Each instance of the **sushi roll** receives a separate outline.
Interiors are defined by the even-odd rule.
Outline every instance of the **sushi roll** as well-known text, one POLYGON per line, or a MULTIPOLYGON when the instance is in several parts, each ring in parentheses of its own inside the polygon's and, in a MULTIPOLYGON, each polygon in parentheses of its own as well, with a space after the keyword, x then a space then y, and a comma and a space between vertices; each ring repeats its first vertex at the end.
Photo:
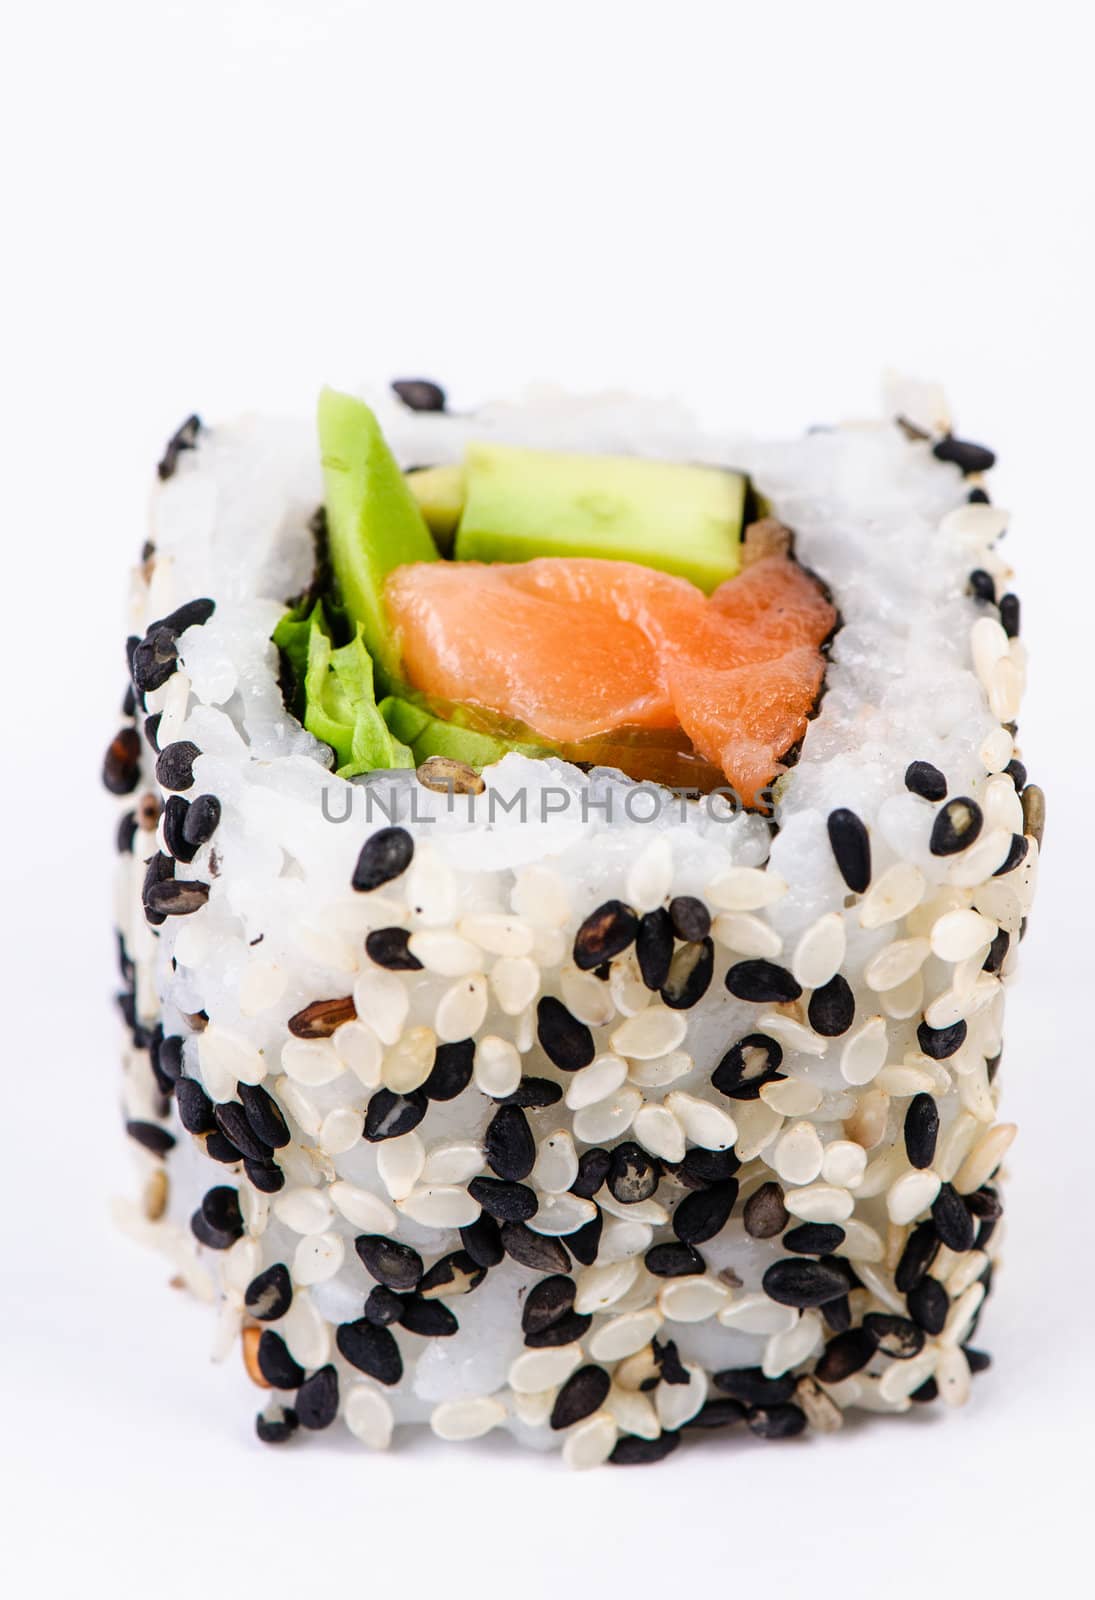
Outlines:
POLYGON ((500 1429, 577 1467, 654 1462, 717 1431, 764 1440, 839 1429, 846 1413, 962 1404, 987 1361, 978 1332, 1000 1247, 1001 1166, 1017 1129, 998 1115, 1004 998, 1031 906, 1045 811, 1016 743, 1026 665, 1018 602, 998 546, 1008 522, 983 486, 993 453, 956 435, 936 389, 895 384, 881 418, 774 443, 705 433, 671 407, 621 396, 577 397, 544 390, 458 416, 436 384, 414 379, 362 397, 326 390, 313 422, 184 423, 165 448, 129 602, 128 687, 102 776, 118 803, 115 917, 125 1035, 121 1104, 141 1186, 117 1217, 213 1308, 215 1354, 241 1360, 240 1393, 260 1440, 277 1445, 337 1425, 374 1450, 414 1423, 456 1442, 500 1429))

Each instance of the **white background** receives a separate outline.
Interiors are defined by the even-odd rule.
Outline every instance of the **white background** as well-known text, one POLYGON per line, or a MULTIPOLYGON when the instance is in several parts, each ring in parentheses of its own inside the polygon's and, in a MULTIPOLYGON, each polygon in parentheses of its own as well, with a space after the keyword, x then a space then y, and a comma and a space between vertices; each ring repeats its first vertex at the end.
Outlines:
POLYGON ((621 1592, 951 1596, 1082 1592, 1091 1495, 1093 1095, 1087 954, 1091 941, 1092 330, 1091 57, 1080 3, 662 4, 357 4, 332 0, 31 0, 7 12, 0 57, 5 239, 0 264, 4 564, 1 927, 3 943, 0 1518, 11 1518, 0 1552, 19 1596, 338 1593, 547 1596, 621 1592), (308 409, 320 381, 423 371, 466 400, 540 376, 678 392, 762 431, 871 411, 884 364, 946 379, 965 431, 1001 452, 995 495, 1010 507, 1034 669, 1023 751, 1050 799, 1043 883, 1010 1016, 1005 1106, 1023 1128, 1012 1158, 1010 1254, 984 1329, 997 1360, 964 1413, 869 1420, 833 1439, 779 1446, 728 1437, 652 1470, 577 1476, 495 1444, 407 1444, 385 1459, 323 1441, 277 1453, 253 1441, 253 1394, 235 1367, 209 1367, 207 1316, 164 1287, 164 1268, 109 1231, 107 1199, 130 1181, 117 1119, 108 906, 110 809, 95 784, 123 686, 120 597, 158 447, 188 410, 308 409))

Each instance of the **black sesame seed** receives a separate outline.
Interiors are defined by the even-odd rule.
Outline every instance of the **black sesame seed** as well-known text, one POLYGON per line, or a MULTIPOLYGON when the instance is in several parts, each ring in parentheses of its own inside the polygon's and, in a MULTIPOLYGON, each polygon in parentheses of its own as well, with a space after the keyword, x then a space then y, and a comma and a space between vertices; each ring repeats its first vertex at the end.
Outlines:
POLYGON ((994 452, 982 445, 959 439, 948 433, 933 446, 933 455, 938 460, 956 465, 964 476, 990 471, 996 459, 994 452))
POLYGON ((404 1096, 384 1088, 379 1088, 372 1094, 367 1107, 364 1128, 364 1138, 370 1142, 378 1142, 402 1135, 414 1129, 422 1120, 429 1105, 423 1089, 411 1091, 404 1096))
POLYGON ((369 838, 361 849, 352 877, 352 887, 359 892, 370 892, 397 878, 409 867, 414 855, 414 841, 406 829, 395 826, 380 829, 369 838))
POLYGON ((750 1431, 758 1437, 766 1439, 784 1439, 794 1437, 803 1433, 807 1426, 807 1419, 803 1410, 794 1403, 767 1407, 759 1407, 749 1412, 746 1419, 750 1431))
POLYGON ((126 1134, 154 1155, 165 1156, 174 1146, 177 1140, 167 1129, 155 1123, 138 1119, 131 1119, 125 1123, 126 1134))
POLYGON ((658 1163, 634 1141, 624 1141, 612 1151, 608 1176, 608 1186, 615 1199, 622 1205, 636 1204, 651 1198, 658 1187, 661 1171, 658 1163))
POLYGON ((995 603, 996 597, 995 581, 991 574, 983 569, 975 569, 969 573, 968 584, 969 589, 974 598, 982 602, 991 604, 995 603))
POLYGON ((945 1287, 934 1277, 926 1274, 906 1296, 906 1303, 911 1318, 926 1334, 933 1337, 942 1332, 949 1311, 950 1299, 945 1287))
POLYGON ((1021 610, 1019 597, 1013 593, 1006 593, 1000 598, 999 605, 1000 621, 1006 635, 1010 638, 1018 638, 1020 631, 1020 614, 1021 610))
POLYGON ((975 487, 969 491, 967 498, 967 502, 971 504, 991 504, 990 496, 983 488, 975 487))
POLYGON ((179 1077, 175 1087, 175 1094, 180 1120, 187 1132, 197 1135, 209 1134, 216 1126, 212 1103, 199 1082, 193 1078, 179 1077))
POLYGON ((610 1384, 609 1374, 604 1368, 594 1365, 587 1365, 577 1369, 563 1384, 556 1398, 550 1417, 550 1425, 553 1430, 561 1430, 569 1427, 598 1410, 608 1395, 610 1384))
POLYGON ((723 1393, 748 1407, 783 1404, 792 1397, 795 1387, 795 1379, 788 1375, 772 1378, 766 1377, 760 1367, 741 1367, 715 1371, 712 1375, 713 1384, 723 1393))
POLYGON ((937 802, 945 799, 947 792, 947 783, 944 774, 932 764, 923 760, 914 760, 906 769, 904 780, 906 788, 911 792, 928 801, 937 802))
POLYGON ((950 1182, 941 1184, 939 1192, 931 1208, 932 1221, 940 1241, 955 1253, 963 1253, 973 1248, 975 1230, 973 1218, 964 1200, 950 1182))
POLYGON ((260 1337, 257 1348, 257 1363, 261 1374, 274 1389, 296 1390, 306 1381, 306 1371, 292 1357, 283 1338, 271 1329, 264 1329, 260 1337))
POLYGON ((414 378, 393 380, 391 384, 392 390, 408 409, 418 412, 443 412, 446 406, 446 396, 444 390, 436 383, 428 379, 414 378))
POLYGON ((591 1030, 576 1018, 560 1000, 551 996, 544 996, 538 1001, 537 1016, 537 1028, 539 1041, 546 1055, 561 1071, 574 1072, 589 1064, 595 1058, 595 1045, 591 1030))
POLYGON ((511 1182, 518 1182, 530 1173, 536 1160, 536 1142, 524 1113, 517 1106, 502 1106, 495 1113, 487 1127, 484 1142, 484 1154, 488 1165, 497 1176, 511 1182))
POLYGON ((249 1315, 260 1322, 269 1322, 277 1320, 287 1312, 292 1302, 293 1292, 290 1276, 286 1266, 279 1261, 257 1275, 248 1285, 244 1295, 244 1302, 249 1315))
POLYGON ((728 1397, 708 1401, 697 1414, 682 1425, 687 1429, 718 1429, 744 1421, 747 1409, 739 1402, 728 1397))
POLYGON ((583 921, 575 938, 573 949, 573 958, 576 966, 583 971, 589 971, 618 956, 634 942, 640 922, 632 908, 618 900, 609 900, 600 906, 583 921))
POLYGON ((236 1087, 251 1127, 262 1143, 272 1149, 282 1148, 290 1142, 290 1133, 281 1110, 268 1091, 260 1085, 249 1085, 241 1082, 236 1087))
POLYGON ((606 1181, 612 1165, 612 1156, 610 1152, 599 1147, 590 1147, 579 1158, 578 1174, 569 1191, 582 1198, 591 1199, 606 1181))
POLYGON ((201 752, 193 742, 188 740, 179 740, 165 746, 158 756, 155 769, 157 781, 163 789, 174 791, 184 791, 192 787, 194 782, 193 764, 201 752))
POLYGON ((1013 834, 1007 856, 1000 866, 993 873, 994 877, 1004 876, 1012 871, 1024 861, 1028 853, 1029 845, 1027 838, 1020 834, 1013 834))
POLYGON ((743 1208, 743 1221, 746 1233, 755 1238, 770 1238, 779 1235, 789 1222, 789 1214, 785 1206, 783 1191, 778 1183, 770 1181, 763 1183, 750 1197, 743 1208))
POLYGON ((1012 759, 1003 770, 1011 778, 1017 792, 1021 793, 1028 781, 1027 769, 1023 762, 1017 759, 1012 759))
POLYGON ((673 925, 669 911, 662 908, 645 913, 640 921, 636 937, 636 954, 641 976, 646 987, 652 990, 660 989, 668 977, 674 949, 673 925))
POLYGON ((534 1216, 538 1208, 538 1198, 534 1190, 521 1183, 482 1176, 473 1179, 468 1185, 468 1192, 491 1217, 500 1222, 513 1221, 525 1221, 534 1216))
POLYGON ((185 603, 166 616, 151 623, 152 628, 164 627, 169 629, 176 634, 181 634, 191 627, 204 625, 210 620, 216 609, 215 602, 210 598, 202 597, 185 603))
POLYGON ((425 1298, 454 1296, 470 1292, 482 1283, 486 1275, 485 1269, 476 1262, 466 1250, 456 1250, 442 1257, 425 1273, 418 1286, 418 1294, 425 1298))
POLYGON ((211 1226, 200 1208, 191 1215, 190 1230, 198 1242, 213 1250, 226 1250, 242 1235, 242 1230, 238 1233, 226 1233, 211 1226))
POLYGON ((144 725, 144 737, 154 751, 159 752, 158 734, 162 713, 156 713, 145 718, 144 725))
POLYGON ((217 1185, 207 1191, 201 1201, 201 1212, 209 1226, 219 1232, 239 1237, 243 1231, 243 1221, 237 1188, 226 1185, 217 1185))
POLYGON ((798 999, 802 992, 801 986, 785 968, 763 959, 753 959, 740 962, 730 967, 726 975, 725 984, 730 993, 745 1001, 787 1003, 798 999))
POLYGON ((453 1311, 439 1299, 412 1295, 402 1302, 401 1325, 410 1332, 426 1338, 451 1337, 459 1331, 459 1323, 453 1311))
POLYGON ((722 1184, 733 1178, 740 1169, 741 1162, 732 1149, 713 1151, 694 1146, 687 1151, 676 1173, 681 1182, 692 1188, 715 1184, 722 1184))
POLYGON ((149 886, 144 898, 146 913, 151 917, 183 916, 193 914, 207 903, 211 885, 197 880, 164 879, 149 886))
POLYGON ((808 1223, 801 1224, 785 1233, 782 1242, 784 1247, 796 1254, 815 1256, 827 1255, 835 1251, 845 1238, 845 1230, 837 1224, 808 1223))
POLYGON ((279 1416, 268 1416, 261 1413, 257 1414, 255 1422, 256 1435, 264 1444, 280 1444, 286 1442, 296 1431, 299 1425, 297 1415, 293 1408, 286 1407, 281 1410, 279 1416))
POLYGON ((909 1161, 914 1168, 923 1169, 930 1167, 934 1158, 940 1122, 937 1105, 932 1095, 920 1092, 912 1100, 907 1109, 904 1121, 904 1140, 909 1161))
POLYGON ((567 1235, 567 1244, 576 1259, 583 1265, 594 1265, 599 1247, 604 1224, 604 1215, 599 1211, 596 1216, 572 1234, 567 1235))
POLYGON ((939 1249, 939 1241, 933 1226, 929 1221, 918 1225, 909 1236, 895 1272, 895 1285, 899 1293, 908 1296, 924 1278, 934 1261, 939 1249))
POLYGON ((979 1350, 964 1345, 963 1349, 971 1374, 976 1375, 990 1368, 992 1364, 992 1356, 987 1352, 979 1350))
POLYGON ((988 953, 983 964, 983 970, 991 974, 999 973, 1008 954, 1010 948, 1011 936, 1005 929, 1000 928, 990 944, 988 953))
POLYGON ((375 964, 388 970, 416 971, 422 969, 422 963, 408 950, 410 931, 399 927, 376 929, 369 933, 365 942, 366 953, 375 964))
POLYGON ((285 1175, 271 1159, 261 1163, 245 1158, 244 1169, 253 1186, 265 1193, 276 1193, 285 1186, 285 1175))
POLYGON ((823 1319, 832 1334, 837 1334, 850 1330, 853 1320, 849 1296, 845 1295, 826 1303, 820 1308, 823 1319))
POLYGON ((516 1091, 501 1100, 501 1104, 514 1106, 525 1109, 541 1109, 558 1103, 562 1098, 562 1086, 553 1080, 540 1077, 524 1077, 516 1091))
POLYGON ((131 660, 131 669, 135 690, 142 696, 162 687, 176 671, 178 665, 177 636, 171 628, 154 624, 134 648, 131 660))
MULTIPOLYGON (((585 1336, 592 1324, 592 1316, 571 1311, 564 1314, 555 1322, 537 1331, 526 1333, 524 1343, 530 1348, 559 1348, 575 1343, 585 1336)), ((572 1243, 574 1236, 568 1236, 568 1243, 572 1243)))
POLYGON ((885 1355, 898 1360, 911 1359, 920 1353, 925 1343, 923 1330, 908 1318, 884 1313, 871 1313, 863 1318, 863 1330, 875 1343, 879 1351, 885 1355))
POLYGON ((136 788, 140 780, 141 739, 135 728, 129 727, 119 730, 111 742, 104 757, 102 769, 102 781, 107 790, 116 795, 129 794, 136 788))
POLYGON ((206 1155, 217 1162, 227 1165, 237 1165, 244 1159, 242 1153, 219 1129, 216 1128, 206 1137, 204 1147, 206 1155))
POLYGON ((215 1105, 214 1112, 216 1122, 221 1131, 246 1158, 263 1163, 270 1159, 270 1148, 257 1136, 242 1104, 236 1100, 215 1105))
POLYGON ((520 1264, 538 1272, 550 1274, 568 1272, 571 1264, 567 1250, 558 1238, 536 1234, 523 1222, 507 1222, 501 1226, 501 1238, 505 1252, 520 1264))
POLYGON ((175 473, 180 452, 195 449, 202 426, 199 416, 193 413, 180 426, 169 440, 157 468, 158 477, 162 482, 170 479, 175 473))
POLYGON ((868 830, 857 814, 848 808, 840 807, 831 812, 827 820, 827 830, 831 848, 839 871, 851 892, 862 894, 868 889, 871 879, 871 849, 868 830))
POLYGON ((163 833, 165 843, 170 854, 178 861, 188 863, 192 861, 196 853, 196 847, 189 844, 185 837, 184 826, 189 806, 188 802, 180 795, 172 794, 168 799, 162 813, 163 833))
POLYGON ((686 1195, 676 1206, 672 1220, 674 1233, 681 1242, 693 1246, 716 1237, 728 1221, 738 1196, 739 1186, 736 1178, 686 1195))
POLYGON ((746 1036, 734 1044, 721 1060, 712 1075, 712 1085, 725 1096, 736 1099, 751 1100, 758 1098, 762 1086, 785 1076, 779 1072, 783 1057, 782 1046, 771 1037, 756 1032, 746 1036))
POLYGON ((938 1386, 935 1377, 930 1377, 909 1395, 909 1399, 919 1404, 929 1403, 937 1399, 939 1395, 938 1386))
POLYGON ((825 1037, 837 1037, 846 1032, 851 1026, 855 1016, 855 1002, 852 990, 846 979, 841 974, 837 974, 827 983, 812 992, 808 1005, 808 1018, 810 1025, 816 1033, 825 1037))
POLYGON ((936 855, 945 856, 957 853, 965 849, 975 841, 981 830, 983 818, 981 808, 972 798, 961 796, 948 801, 938 812, 933 823, 929 844, 931 852, 936 855))
POLYGON ((687 942, 701 942, 709 935, 711 928, 711 918, 709 910, 701 900, 692 896, 676 896, 669 903, 669 913, 675 932, 680 939, 687 942))
POLYGON ((416 1289, 424 1270, 421 1256, 410 1246, 387 1236, 370 1234, 357 1236, 354 1242, 356 1252, 369 1273, 380 1283, 395 1292, 406 1293, 416 1289))
POLYGON ((773 1263, 764 1273, 762 1284, 764 1292, 778 1303, 802 1309, 822 1305, 847 1293, 848 1285, 844 1275, 826 1262, 800 1258, 786 1258, 773 1263))
POLYGON ((138 827, 135 811, 127 811, 121 818, 116 829, 115 842, 118 853, 123 854, 132 853, 138 827))
POLYGON ((861 1327, 837 1333, 828 1343, 814 1370, 814 1376, 822 1383, 838 1383, 865 1367, 873 1357, 876 1347, 876 1340, 861 1327))
POLYGON ((618 1439, 608 1459, 612 1465, 629 1466, 653 1464, 664 1459, 676 1449, 680 1442, 680 1434, 676 1431, 665 1431, 655 1438, 649 1439, 634 1435, 626 1435, 618 1439))
POLYGON ((684 1242, 663 1242, 655 1245, 648 1250, 644 1259, 647 1270, 653 1275, 659 1277, 674 1278, 702 1274, 705 1270, 705 1263, 701 1255, 690 1245, 684 1242))
POLYGON ((336 1334, 337 1349, 350 1364, 382 1384, 392 1386, 399 1382, 403 1372, 403 1364, 398 1345, 388 1327, 374 1325, 363 1318, 339 1325, 336 1334))
POLYGON ((966 1205, 974 1216, 983 1219, 998 1219, 1003 1213, 1003 1207, 997 1191, 990 1186, 986 1185, 964 1197, 966 1205))
POLYGON ((437 1048, 430 1074, 420 1090, 428 1099, 442 1102, 452 1100, 466 1088, 473 1075, 475 1047, 472 1039, 440 1044, 437 1048))
POLYGON ((940 1029, 933 1028, 926 1022, 922 1022, 917 1028, 917 1039, 920 1050, 933 1060, 944 1060, 955 1054, 965 1041, 967 1034, 967 1023, 963 1018, 955 1023, 940 1029))
POLYGON ((460 1228, 459 1233, 465 1251, 479 1269, 485 1272, 502 1261, 505 1253, 498 1224, 484 1213, 473 1223, 460 1228))
POLYGON ((655 1336, 651 1345, 654 1358, 659 1368, 661 1381, 673 1386, 687 1386, 690 1381, 690 1374, 681 1361, 677 1344, 671 1340, 661 1344, 655 1336))
POLYGON ((565 1275, 556 1274, 543 1279, 529 1290, 522 1308, 521 1325, 525 1334, 538 1333, 555 1323, 572 1310, 576 1287, 573 1280, 565 1275))
POLYGON ((300 1425, 315 1432, 332 1425, 338 1413, 339 1389, 337 1374, 333 1365, 327 1364, 311 1374, 299 1388, 296 1398, 296 1409, 300 1425))
POLYGON ((183 835, 188 845, 195 850, 209 841, 217 829, 222 813, 221 803, 217 797, 211 794, 204 794, 195 798, 185 816, 183 827, 183 835))
POLYGON ((364 1311, 364 1319, 375 1326, 387 1326, 399 1321, 402 1316, 404 1307, 404 1298, 381 1284, 376 1284, 365 1300, 364 1311))
POLYGON ((678 1010, 691 1009, 707 991, 712 980, 714 967, 714 946, 712 938, 708 937, 699 942, 682 944, 677 950, 672 960, 668 977, 661 989, 661 998, 668 1008, 678 1010))

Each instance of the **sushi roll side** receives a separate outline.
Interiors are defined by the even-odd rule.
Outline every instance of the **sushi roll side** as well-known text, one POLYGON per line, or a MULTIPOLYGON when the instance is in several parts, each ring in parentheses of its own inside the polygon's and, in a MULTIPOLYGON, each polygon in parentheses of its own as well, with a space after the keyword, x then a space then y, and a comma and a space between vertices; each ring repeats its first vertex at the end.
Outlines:
POLYGON ((540 393, 463 418, 447 414, 437 387, 414 383, 372 402, 402 470, 459 463, 470 441, 704 463, 744 471, 840 614, 819 697, 793 764, 758 810, 685 797, 518 747, 476 772, 458 760, 346 778, 286 703, 285 662, 272 639, 290 604, 322 579, 324 483, 308 426, 255 419, 208 429, 190 417, 167 446, 130 602, 128 691, 102 774, 119 805, 116 909, 124 1046, 123 1113, 143 1179, 140 1200, 117 1211, 123 1226, 165 1253, 193 1291, 218 1306, 216 1353, 237 1347, 261 1398, 257 1435, 270 1444, 341 1421, 365 1446, 384 1447, 397 1424, 427 1422, 442 1439, 472 1439, 498 1426, 579 1466, 659 1461, 686 1439, 731 1426, 765 1439, 838 1428, 848 1408, 900 1413, 921 1402, 961 1403, 987 1358, 973 1343, 997 1259, 1000 1167, 1016 1129, 997 1115, 1004 996, 1033 896, 1045 803, 1021 765, 1015 727, 1026 670, 1017 603, 997 544, 1008 522, 981 487, 992 454, 955 437, 937 393, 908 385, 890 397, 891 417, 774 444, 701 437, 687 418, 645 402, 540 393))

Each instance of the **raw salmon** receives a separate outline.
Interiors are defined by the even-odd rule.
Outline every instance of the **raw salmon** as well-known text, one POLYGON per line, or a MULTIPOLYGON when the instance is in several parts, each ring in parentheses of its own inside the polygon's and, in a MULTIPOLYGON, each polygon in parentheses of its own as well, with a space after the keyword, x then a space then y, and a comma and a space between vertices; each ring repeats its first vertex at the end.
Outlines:
POLYGON ((439 562, 404 566, 390 574, 385 594, 409 686, 434 700, 477 705, 517 721, 557 748, 580 746, 582 759, 608 760, 607 751, 628 750, 628 772, 645 778, 644 741, 664 754, 668 730, 681 729, 696 754, 724 775, 747 805, 759 804, 760 791, 780 771, 779 758, 801 738, 821 684, 825 664, 819 648, 835 623, 835 612, 814 580, 787 555, 762 558, 708 597, 686 580, 623 561, 545 557, 515 565, 439 562))

